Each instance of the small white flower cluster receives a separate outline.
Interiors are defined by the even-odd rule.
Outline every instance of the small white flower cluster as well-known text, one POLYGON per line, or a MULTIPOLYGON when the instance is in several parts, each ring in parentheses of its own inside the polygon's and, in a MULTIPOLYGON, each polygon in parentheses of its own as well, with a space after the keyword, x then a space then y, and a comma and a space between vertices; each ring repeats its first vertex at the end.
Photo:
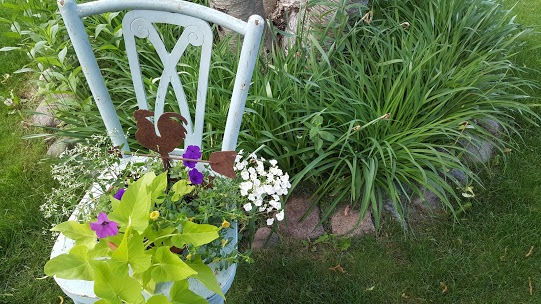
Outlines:
MULTIPOLYGON (((235 163, 235 171, 239 174, 243 181, 239 184, 240 194, 245 197, 250 201, 243 206, 245 211, 250 211, 256 206, 259 212, 264 212, 269 213, 276 211, 275 219, 281 222, 284 218, 284 211, 281 206, 280 195, 287 195, 291 185, 289 181, 289 175, 278 168, 276 160, 271 160, 267 162, 270 166, 267 171, 265 167, 266 160, 262 157, 258 159, 254 153, 250 154, 244 159, 242 149, 238 154, 235 163)), ((273 225, 274 221, 274 217, 267 218, 267 225, 273 225)))
POLYGON ((113 168, 118 161, 117 157, 104 151, 103 147, 109 143, 108 137, 95 135, 90 138, 85 145, 81 144, 77 144, 73 149, 67 150, 60 155, 60 162, 51 166, 51 174, 54 180, 58 181, 60 187, 56 188, 52 188, 50 192, 45 195, 45 203, 40 206, 40 210, 45 218, 56 217, 59 221, 64 217, 69 215, 81 198, 81 191, 87 190, 95 182, 103 182, 104 186, 108 181, 100 181, 97 177, 104 169, 113 168))

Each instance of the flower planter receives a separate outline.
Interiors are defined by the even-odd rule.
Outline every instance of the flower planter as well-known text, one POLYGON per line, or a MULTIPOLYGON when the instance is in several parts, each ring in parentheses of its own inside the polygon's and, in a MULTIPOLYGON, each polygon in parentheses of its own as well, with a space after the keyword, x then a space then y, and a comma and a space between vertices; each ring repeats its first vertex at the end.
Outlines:
MULTIPOLYGON (((94 292, 94 281, 62 279, 55 276, 54 279, 67 296, 74 300, 75 304, 88 304, 97 302, 99 299, 94 292)), ((236 272, 237 264, 230 265, 228 268, 224 268, 222 262, 216 262, 208 265, 216 275, 219 286, 224 294, 228 291, 233 281, 236 272)), ((198 280, 188 278, 189 285, 189 289, 206 300, 210 303, 223 303, 224 301, 221 296, 209 290, 198 280)), ((225 239, 232 239, 220 250, 220 255, 228 255, 236 249, 238 242, 238 226, 236 222, 232 222, 230 227, 226 229, 225 239)), ((80 210, 84 210, 85 206, 92 204, 92 197, 99 197, 101 194, 101 188, 95 183, 91 190, 84 196, 75 212, 70 216, 69 220, 76 222, 80 214, 80 210)), ((75 245, 75 241, 60 234, 55 243, 51 255, 51 259, 63 254, 68 253, 75 245)), ((156 284, 154 295, 160 294, 169 297, 169 293, 174 282, 162 282, 156 284)), ((126 163, 130 161, 141 161, 145 158, 137 157, 132 157, 121 163, 120 168, 125 167, 126 163)), ((144 291, 142 293, 146 300, 152 296, 144 291)))
MULTIPOLYGON (((55 277, 55 280, 65 294, 73 300, 75 304, 89 304, 97 302, 99 299, 94 293, 94 282, 81 280, 68 280, 55 277)), ((219 284, 224 294, 229 290, 236 274, 237 264, 230 265, 228 268, 221 270, 216 270, 221 267, 220 262, 216 262, 209 265, 214 271, 219 284)), ((206 299, 208 302, 213 304, 224 303, 223 298, 209 290, 201 283, 194 279, 188 279, 190 285, 189 289, 206 299)), ((74 246, 76 242, 60 234, 52 250, 51 259, 61 254, 66 253, 74 246)), ((233 241, 228 246, 226 245, 222 251, 223 255, 233 251, 237 245, 238 241, 238 228, 237 223, 232 223, 226 234, 226 238, 232 237, 233 241)), ((164 282, 156 284, 156 289, 154 294, 162 294, 168 296, 173 282, 164 282)), ((151 295, 145 292, 143 294, 147 300, 151 295)), ((72 215, 71 219, 75 219, 77 215, 72 215)))

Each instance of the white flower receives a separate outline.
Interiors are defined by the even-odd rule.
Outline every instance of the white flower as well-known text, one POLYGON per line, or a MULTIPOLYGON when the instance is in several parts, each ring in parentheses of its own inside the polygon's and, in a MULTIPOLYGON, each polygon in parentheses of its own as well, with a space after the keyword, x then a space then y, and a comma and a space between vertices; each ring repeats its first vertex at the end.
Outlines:
POLYGON ((262 205, 263 201, 260 197, 258 200, 257 198, 254 202, 254 205, 259 207, 260 206, 262 205))
POLYGON ((256 199, 256 198, 255 194, 251 193, 248 195, 248 199, 251 201, 255 201, 256 199))
POLYGON ((270 195, 274 194, 276 192, 275 188, 271 185, 265 185, 264 188, 266 193, 270 195))
POLYGON ((269 203, 269 205, 273 206, 272 207, 276 209, 280 209, 281 205, 279 201, 273 200, 272 199, 269 203))
POLYGON ((277 165, 277 161, 273 159, 268 162, 273 166, 276 166, 277 165))
POLYGON ((273 225, 274 221, 274 218, 269 218, 271 219, 267 219, 267 225, 273 225))
POLYGON ((251 203, 248 203, 243 206, 243 208, 246 209, 244 210, 248 212, 252 210, 252 206, 251 203))
POLYGON ((284 218, 284 210, 281 210, 280 212, 276 214, 276 218, 278 221, 282 221, 284 218))
POLYGON ((256 171, 261 175, 263 175, 265 173, 265 169, 263 164, 262 162, 258 162, 257 165, 256 171))
POLYGON ((261 181, 258 179, 256 178, 252 180, 254 184, 255 187, 259 187, 261 185, 261 181))
POLYGON ((239 171, 244 169, 246 165, 245 162, 240 162, 236 164, 236 168, 238 172, 239 171))
POLYGON ((248 171, 244 170, 241 172, 241 176, 243 180, 248 180, 250 176, 249 175, 248 171))
POLYGON ((280 177, 280 180, 283 182, 287 182, 289 181, 289 177, 288 173, 286 173, 280 177))
POLYGON ((249 173, 253 175, 254 174, 256 174, 256 170, 252 167, 251 166, 248 170, 249 173))
POLYGON ((279 201, 277 200, 279 200, 279 196, 275 194, 272 195, 273 200, 279 201))
POLYGON ((14 104, 13 100, 11 99, 5 99, 4 102, 5 105, 9 107, 13 106, 14 104))
POLYGON ((253 185, 254 184, 250 181, 245 181, 247 182, 243 182, 239 184, 239 188, 242 190, 246 190, 247 191, 252 189, 253 185))
POLYGON ((267 210, 268 209, 264 206, 260 206, 262 207, 259 207, 259 211, 262 212, 267 210))

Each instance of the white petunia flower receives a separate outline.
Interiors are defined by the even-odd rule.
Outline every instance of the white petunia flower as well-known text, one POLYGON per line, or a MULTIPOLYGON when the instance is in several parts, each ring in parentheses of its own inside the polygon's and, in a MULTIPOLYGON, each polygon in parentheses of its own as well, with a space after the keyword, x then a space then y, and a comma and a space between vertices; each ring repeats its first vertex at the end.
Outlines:
POLYGON ((252 210, 252 205, 249 203, 245 204, 243 207, 245 210, 246 211, 248 212, 252 210))
POLYGON ((277 165, 277 161, 273 159, 268 162, 273 166, 276 166, 277 165))
POLYGON ((244 170, 241 172, 241 176, 243 180, 248 180, 250 176, 249 177, 249 172, 245 170, 244 170))
POLYGON ((263 201, 260 197, 258 200, 257 198, 254 202, 254 205, 259 207, 260 206, 262 205, 263 201))
POLYGON ((269 226, 273 225, 274 221, 274 218, 269 218, 271 219, 267 219, 267 225, 269 226))

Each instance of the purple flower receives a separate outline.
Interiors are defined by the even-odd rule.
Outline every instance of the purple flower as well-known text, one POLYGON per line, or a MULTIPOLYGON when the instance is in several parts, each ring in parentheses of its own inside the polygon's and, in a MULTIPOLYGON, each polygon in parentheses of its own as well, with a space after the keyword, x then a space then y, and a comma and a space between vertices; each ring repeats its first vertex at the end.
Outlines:
POLYGON ((126 190, 124 188, 120 188, 122 189, 119 189, 117 193, 116 194, 115 196, 114 194, 114 198, 118 200, 122 200, 121 199, 123 195, 126 190))
POLYGON ((189 178, 192 184, 201 184, 203 181, 203 174, 196 169, 194 168, 189 171, 189 178))
POLYGON ((95 231, 98 238, 104 238, 108 236, 113 236, 117 234, 118 234, 118 223, 117 223, 113 221, 109 221, 108 218, 107 214, 103 212, 102 212, 98 215, 97 220, 97 222, 91 222, 90 225, 92 231, 95 231))
MULTIPOLYGON (((200 159, 202 155, 199 147, 194 145, 190 145, 186 148, 186 152, 182 155, 184 157, 182 158, 194 159, 199 160, 200 159)), ((196 164, 196 162, 190 161, 183 161, 184 166, 188 167, 189 168, 194 168, 196 164)))

